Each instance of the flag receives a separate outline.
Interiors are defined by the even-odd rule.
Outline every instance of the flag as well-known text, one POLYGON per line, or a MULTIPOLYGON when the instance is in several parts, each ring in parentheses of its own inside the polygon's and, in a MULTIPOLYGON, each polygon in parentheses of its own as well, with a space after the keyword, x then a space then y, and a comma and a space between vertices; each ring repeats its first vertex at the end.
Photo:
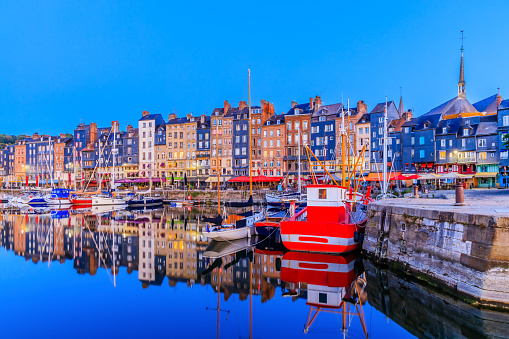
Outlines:
POLYGON ((187 187, 188 182, 186 172, 184 175, 184 185, 187 187))
POLYGON ((174 175, 172 171, 171 176, 171 183, 173 186, 175 182, 174 181, 174 175))
POLYGON ((39 184, 39 175, 37 175, 36 178, 36 185, 38 188, 39 184))
POLYGON ((24 177, 26 178, 26 187, 28 187, 28 176, 24 177))
POLYGON ((71 174, 69 171, 68 175, 69 183, 69 187, 71 187, 71 174))

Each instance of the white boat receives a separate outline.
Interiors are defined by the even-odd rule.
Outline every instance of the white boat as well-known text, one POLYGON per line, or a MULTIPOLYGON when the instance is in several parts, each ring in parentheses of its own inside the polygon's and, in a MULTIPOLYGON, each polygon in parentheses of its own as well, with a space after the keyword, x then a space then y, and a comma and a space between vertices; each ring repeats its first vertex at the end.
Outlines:
POLYGON ((125 205, 129 199, 130 198, 119 198, 111 197, 107 195, 95 195, 97 196, 92 196, 92 206, 111 205, 125 205))
POLYGON ((267 192, 266 195, 266 199, 267 203, 280 203, 284 200, 291 199, 295 199, 300 200, 301 198, 300 194, 297 192, 286 193, 280 192, 267 192))
POLYGON ((238 215, 232 215, 221 225, 209 226, 208 225, 206 231, 202 233, 209 238, 218 241, 227 241, 248 238, 256 234, 255 223, 265 219, 265 211, 263 210, 253 212, 248 212, 238 215))

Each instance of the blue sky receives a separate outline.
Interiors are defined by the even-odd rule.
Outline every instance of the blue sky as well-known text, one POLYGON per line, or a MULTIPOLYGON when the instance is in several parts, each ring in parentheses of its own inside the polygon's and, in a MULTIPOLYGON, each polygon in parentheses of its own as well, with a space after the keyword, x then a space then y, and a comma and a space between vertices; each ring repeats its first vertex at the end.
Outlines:
POLYGON ((455 96, 459 69, 460 30, 465 29, 465 72, 467 97, 472 103, 495 93, 499 86, 502 96, 507 95, 509 69, 506 65, 509 46, 506 42, 509 31, 506 21, 509 3, 500 1, 478 2, 460 1, 344 2, 332 1, 256 1, 206 2, 70 1, 0 1, 0 93, 1 133, 18 134, 71 132, 80 121, 105 126, 118 119, 123 129, 128 123, 136 124, 143 110, 167 116, 174 111, 179 115, 210 113, 214 107, 221 107, 225 99, 235 103, 248 98, 247 69, 252 68, 252 95, 253 105, 264 99, 274 103, 277 113, 288 111, 291 101, 303 102, 319 94, 324 104, 339 102, 342 95, 352 101, 365 100, 369 110, 388 95, 390 100, 398 100, 402 86, 405 105, 419 115, 455 96))

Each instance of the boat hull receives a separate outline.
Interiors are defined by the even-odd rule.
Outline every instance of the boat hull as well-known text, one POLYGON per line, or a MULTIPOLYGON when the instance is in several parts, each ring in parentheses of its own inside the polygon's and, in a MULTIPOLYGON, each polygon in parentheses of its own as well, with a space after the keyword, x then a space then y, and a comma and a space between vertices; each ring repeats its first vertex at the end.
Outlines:
POLYGON ((225 229, 218 231, 214 231, 204 232, 204 235, 214 240, 219 241, 228 241, 241 239, 250 237, 255 234, 255 229, 254 225, 252 226, 248 226, 240 228, 225 229))
POLYGON ((280 223, 281 233, 281 238, 285 247, 290 250, 294 251, 313 252, 328 253, 337 254, 350 252, 359 249, 361 245, 364 229, 361 224, 345 223, 320 222, 302 221, 284 221, 280 223))
POLYGON ((71 204, 76 205, 92 205, 92 198, 71 198, 69 199, 71 203, 71 204))

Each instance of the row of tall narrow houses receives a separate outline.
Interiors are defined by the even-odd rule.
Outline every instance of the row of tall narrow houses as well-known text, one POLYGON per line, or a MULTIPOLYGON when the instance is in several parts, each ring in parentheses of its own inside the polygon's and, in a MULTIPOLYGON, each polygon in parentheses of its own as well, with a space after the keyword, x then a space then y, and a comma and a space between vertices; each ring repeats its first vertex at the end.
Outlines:
POLYGON ((319 177, 324 175, 317 163, 322 162, 329 171, 339 176, 341 172, 342 132, 345 136, 346 161, 353 162, 358 156, 363 177, 379 178, 386 157, 388 173, 419 174, 433 173, 444 174, 452 172, 469 175, 468 182, 479 187, 509 186, 509 152, 504 144, 509 133, 509 100, 503 100, 498 93, 472 104, 467 99, 462 48, 457 93, 453 98, 416 118, 411 110, 405 110, 402 96, 397 107, 394 101, 386 100, 377 104, 370 110, 362 99, 351 105, 342 103, 323 103, 320 96, 312 97, 302 103, 292 101, 287 111, 277 114, 272 103, 265 100, 251 107, 251 121, 248 104, 240 100, 236 108, 225 99, 222 107, 214 108, 210 115, 178 117, 170 113, 166 122, 162 115, 143 111, 136 129, 129 125, 121 132, 118 121, 112 121, 111 126, 98 128, 97 123, 79 124, 71 137, 64 135, 54 136, 34 134, 0 150, 0 174, 3 185, 21 185, 25 183, 45 183, 86 182, 96 186, 100 177, 104 181, 122 178, 161 178, 188 179, 188 182, 214 185, 219 180, 222 184, 232 177, 249 175, 249 161, 251 160, 252 174, 284 178, 285 185, 296 185, 299 171, 303 180, 309 179, 312 173, 319 177), (314 156, 305 149, 308 145, 314 156))

